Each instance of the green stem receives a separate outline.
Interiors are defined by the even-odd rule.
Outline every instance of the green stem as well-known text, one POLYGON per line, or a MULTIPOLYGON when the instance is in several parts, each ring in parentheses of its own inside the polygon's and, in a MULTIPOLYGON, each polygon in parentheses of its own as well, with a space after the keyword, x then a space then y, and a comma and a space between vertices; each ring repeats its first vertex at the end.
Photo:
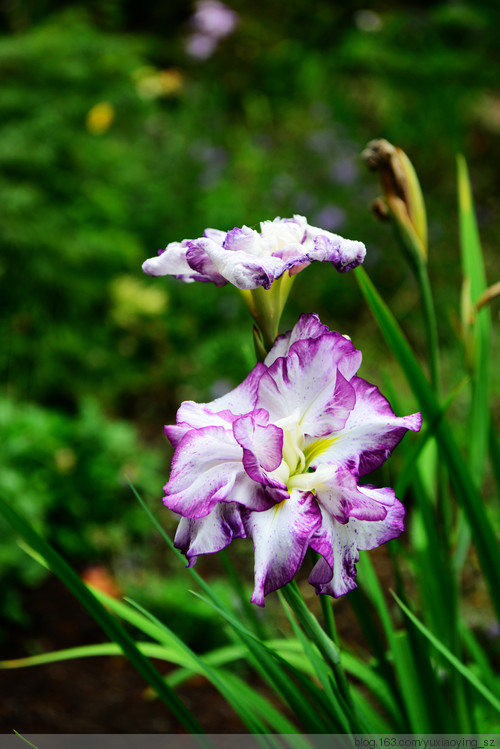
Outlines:
POLYGON ((320 601, 322 609, 325 631, 333 642, 339 647, 339 642, 335 622, 331 598, 327 595, 320 595, 320 601))
POLYGON ((263 361, 263 352, 268 353, 273 346, 278 333, 282 312, 296 276, 291 276, 287 272, 273 282, 268 290, 260 286, 251 290, 239 290, 245 305, 254 319, 260 332, 262 339, 254 334, 254 340, 256 344, 256 351, 258 360, 263 361))
MULTIPOLYGON (((323 615, 324 629, 327 634, 337 647, 339 647, 339 642, 335 622, 331 598, 327 595, 319 595, 323 615)), ((321 556, 311 549, 309 549, 313 565, 313 567, 321 556)))
POLYGON ((421 294, 428 347, 430 375, 431 383, 439 401, 441 388, 440 379, 440 369, 439 348, 436 316, 432 292, 430 284, 427 266, 423 260, 419 258, 415 264, 416 268, 417 278, 421 294))
POLYGON ((277 335, 280 315, 279 306, 279 289, 272 286, 269 290, 259 287, 250 292, 253 305, 252 313, 256 322, 259 327, 262 334, 263 342, 265 349, 269 352, 273 345, 277 335))
POLYGON ((287 602, 299 621, 310 640, 315 643, 324 659, 332 668, 339 691, 350 711, 355 715, 355 710, 348 682, 341 664, 340 651, 335 642, 326 634, 313 614, 309 610, 303 599, 296 582, 292 582, 282 588, 282 592, 287 602))

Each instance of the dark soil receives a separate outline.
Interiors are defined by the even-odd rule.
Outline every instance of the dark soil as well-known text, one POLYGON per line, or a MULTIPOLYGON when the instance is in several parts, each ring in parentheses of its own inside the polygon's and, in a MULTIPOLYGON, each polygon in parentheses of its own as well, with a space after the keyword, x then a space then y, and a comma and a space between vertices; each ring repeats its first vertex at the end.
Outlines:
MULTIPOLYGON (((124 657, 96 657, 12 670, 0 670, 0 733, 11 733, 14 729, 23 734, 38 733, 183 733, 184 728, 160 700, 147 698, 145 681, 124 657)), ((0 658, 20 657, 35 652, 42 652, 104 641, 103 633, 86 612, 56 579, 52 578, 27 595, 25 603, 35 623, 31 634, 18 628, 2 646, 0 658)), ((178 690, 178 694, 206 731, 212 733, 245 733, 245 728, 220 696, 204 679, 195 678, 178 690)), ((166 663, 154 662, 162 674, 167 672, 166 663)))

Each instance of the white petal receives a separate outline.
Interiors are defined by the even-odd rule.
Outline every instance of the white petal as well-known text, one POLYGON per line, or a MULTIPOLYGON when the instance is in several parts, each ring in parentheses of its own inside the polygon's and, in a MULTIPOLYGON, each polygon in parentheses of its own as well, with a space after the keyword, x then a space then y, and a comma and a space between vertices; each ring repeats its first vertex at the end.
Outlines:
POLYGON ((246 534, 240 516, 240 508, 234 503, 218 503, 209 515, 199 519, 181 518, 173 544, 184 553, 188 559, 189 566, 193 566, 198 555, 214 553, 228 546, 233 538, 244 538, 246 534))
POLYGON ((145 273, 151 276, 158 276, 171 275, 187 282, 193 281, 197 275, 189 265, 186 259, 186 241, 181 243, 177 242, 170 243, 162 254, 147 260, 143 263, 142 268, 145 273))
POLYGON ((321 519, 320 511, 312 494, 294 490, 288 499, 264 512, 243 512, 242 516, 247 533, 253 538, 255 550, 255 586, 251 601, 263 607, 265 595, 281 587, 292 580, 303 560, 310 538, 319 526, 321 519))
POLYGON ((269 412, 274 422, 285 417, 294 409, 298 408, 300 412, 299 425, 304 434, 318 437, 330 434, 342 428, 355 404, 355 395, 352 387, 338 370, 339 353, 343 357, 343 351, 339 347, 339 342, 353 350, 352 344, 337 334, 326 334, 317 338, 299 341, 293 344, 287 357, 277 359, 260 380, 258 392, 258 405, 269 412))
POLYGON ((170 478, 165 488, 164 502, 167 507, 185 517, 198 518, 204 517, 210 513, 218 502, 233 501, 253 509, 266 509, 273 503, 266 494, 262 485, 250 480, 242 464, 243 450, 235 441, 232 433, 220 427, 205 427, 188 431, 178 445, 172 461, 170 478))
POLYGON ((418 431, 421 425, 421 415, 417 413, 404 417, 397 417, 393 412, 387 400, 381 394, 377 387, 356 376, 349 380, 356 393, 356 403, 342 429, 334 435, 335 440, 324 452, 318 455, 312 465, 318 465, 325 461, 339 465, 348 465, 362 476, 376 469, 387 459, 394 448, 402 438, 407 430, 418 431))
POLYGON ((281 275, 286 267, 284 261, 279 258, 268 256, 259 257, 241 250, 231 251, 225 249, 208 239, 202 239, 197 241, 200 246, 213 263, 219 274, 238 288, 250 290, 262 286, 269 288, 273 280, 281 275))

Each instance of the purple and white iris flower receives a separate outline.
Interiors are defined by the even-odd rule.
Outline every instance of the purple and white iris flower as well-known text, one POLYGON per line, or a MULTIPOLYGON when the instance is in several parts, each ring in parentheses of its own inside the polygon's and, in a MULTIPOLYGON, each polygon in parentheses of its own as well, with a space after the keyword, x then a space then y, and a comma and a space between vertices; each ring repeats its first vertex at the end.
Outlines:
POLYGON ((259 363, 239 387, 208 404, 184 402, 177 413, 177 424, 164 428, 175 449, 164 503, 181 517, 174 544, 185 553, 191 567, 199 555, 218 552, 236 538, 251 537, 255 550, 255 585, 251 601, 264 606, 264 596, 292 581, 309 547, 321 555, 308 578, 318 593, 341 596, 354 588, 359 550, 370 550, 402 534, 404 509, 392 489, 359 484, 358 479, 382 465, 408 429, 417 432, 422 424, 420 413, 398 418, 377 388, 356 375, 362 355, 345 336, 329 331, 314 314, 302 315, 293 330, 279 337, 263 363, 259 363))
POLYGON ((213 229, 206 229, 202 238, 171 243, 157 256, 146 260, 142 267, 145 273, 152 276, 170 275, 187 282, 197 281, 212 282, 219 286, 231 283, 241 290, 252 290, 262 287, 269 290, 272 283, 288 271, 289 275, 293 275, 314 261, 329 262, 340 272, 348 271, 363 262, 366 250, 363 243, 347 239, 322 229, 308 225, 306 217, 296 215, 292 218, 260 222, 260 232, 245 226, 227 232, 213 229))

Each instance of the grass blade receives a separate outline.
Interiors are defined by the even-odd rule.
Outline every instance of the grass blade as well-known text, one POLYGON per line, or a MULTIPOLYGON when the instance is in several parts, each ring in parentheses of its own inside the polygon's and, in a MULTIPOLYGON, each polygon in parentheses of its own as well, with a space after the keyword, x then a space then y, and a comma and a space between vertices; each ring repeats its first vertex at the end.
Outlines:
POLYGON ((342 668, 340 651, 336 644, 329 638, 319 624, 316 618, 308 609, 300 593, 296 583, 293 581, 281 589, 282 594, 297 617, 300 623, 310 640, 315 643, 319 651, 322 655, 326 663, 330 665, 335 676, 338 689, 347 707, 352 711, 352 699, 350 695, 349 686, 342 668))
MULTIPOLYGON (((123 655, 123 651, 117 643, 107 642, 64 649, 21 658, 0 661, 0 669, 13 669, 36 666, 57 662, 88 657, 97 657, 123 655)), ((144 642, 136 642, 136 647, 146 656, 182 665, 182 659, 176 658, 176 652, 154 643, 144 642)))
POLYGON ((15 734, 22 740, 27 744, 34 749, 39 749, 33 743, 28 740, 17 731, 14 729, 13 728, 13 733, 15 734))
POLYGON ((483 650, 472 631, 469 630, 464 622, 460 622, 460 633, 466 650, 474 661, 481 672, 483 680, 493 693, 498 689, 498 681, 488 656, 483 650))
POLYGON ((359 732, 354 726, 346 714, 346 706, 341 697, 337 694, 338 690, 333 687, 331 681, 331 673, 328 668, 326 663, 321 657, 317 649, 315 649, 312 643, 303 633, 293 616, 291 607, 285 602, 285 598, 283 594, 279 592, 280 601, 290 624, 297 639, 301 643, 304 655, 309 662, 312 670, 324 689, 330 700, 333 712, 342 728, 342 733, 359 732))
POLYGON ((417 399, 425 418, 430 422, 437 421, 435 434, 440 446, 442 454, 448 465, 450 476, 457 498, 465 513, 473 536, 483 572, 488 583, 493 604, 500 620, 500 550, 476 484, 459 449, 452 431, 445 416, 441 416, 441 408, 433 392, 397 322, 371 282, 363 268, 359 267, 354 271, 363 294, 374 315, 389 346, 398 360, 417 399))
MULTIPOLYGON (((472 369, 472 387, 469 422, 470 433, 475 436, 469 445, 469 456, 471 471, 479 487, 482 482, 488 450, 489 415, 490 348, 491 344, 491 316, 488 306, 477 313, 473 324, 470 357, 469 363, 472 369)), ((487 287, 484 265, 478 229, 473 205, 472 194, 466 162, 462 155, 457 158, 458 178, 458 197, 460 240, 463 276, 467 280, 468 306, 472 309, 487 287)), ((465 333, 467 337, 469 321, 464 320, 465 333)))
POLYGON ((50 568, 87 610, 111 640, 117 643, 131 663, 146 680, 158 693, 160 697, 190 733, 202 733, 201 727, 177 695, 165 683, 162 677, 153 665, 137 648, 133 640, 114 617, 106 610, 80 579, 74 571, 56 551, 18 514, 0 497, 0 512, 15 531, 23 538, 25 542, 43 557, 50 568))
POLYGON ((490 422, 489 437, 490 465, 497 485, 497 496, 500 497, 500 447, 497 434, 493 422, 490 422))
MULTIPOLYGON (((248 659, 265 679, 271 683, 283 700, 287 702, 307 730, 313 733, 329 733, 339 728, 321 714, 304 698, 304 694, 291 679, 287 669, 291 665, 271 651, 244 626, 239 619, 214 593, 210 587, 193 568, 184 567, 186 573, 190 575, 205 593, 207 598, 195 593, 201 600, 205 600, 209 605, 221 614, 230 625, 236 636, 247 646, 249 653, 248 659)), ((135 496, 148 515, 151 521, 170 548, 180 561, 184 562, 182 555, 174 546, 171 540, 151 512, 130 481, 128 482, 135 496)), ((322 701, 322 692, 316 688, 314 684, 308 682, 309 689, 307 694, 315 690, 317 699, 322 701)), ((297 681, 303 679, 302 675, 296 673, 297 681)))
POLYGON ((277 717, 279 713, 273 712, 266 700, 260 697, 257 692, 247 685, 246 691, 247 699, 242 698, 241 690, 231 688, 230 682, 231 678, 226 672, 212 668, 204 657, 199 656, 167 627, 155 617, 134 601, 130 601, 130 604, 138 609, 144 617, 150 619, 153 624, 160 628, 177 643, 179 649, 183 651, 193 663, 195 671, 201 673, 214 685, 245 723, 251 732, 257 734, 266 732, 266 723, 274 727, 270 722, 272 717, 274 723, 278 722, 279 726, 294 733, 298 730, 284 718, 280 721, 277 717), (261 710, 256 712, 254 709, 256 704, 260 705, 261 710), (252 699, 247 698, 251 695, 252 699))
POLYGON ((252 662, 257 669, 289 706, 308 732, 317 733, 332 733, 338 731, 339 725, 330 717, 328 703, 325 704, 324 693, 308 678, 305 682, 303 675, 289 663, 276 653, 268 648, 253 635, 249 630, 245 628, 237 618, 229 612, 220 608, 213 602, 196 593, 193 594, 205 601, 222 615, 231 626, 235 634, 247 647, 252 657, 252 662), (298 688, 297 684, 302 685, 303 689, 298 688), (290 678, 291 673, 294 678, 290 678))
POLYGON ((252 712, 247 703, 243 703, 238 697, 237 693, 228 690, 223 678, 199 656, 167 627, 154 616, 137 603, 128 598, 129 603, 139 611, 143 616, 151 621, 157 627, 164 630, 165 634, 171 638, 175 642, 179 649, 185 653, 192 664, 191 669, 198 670, 205 675, 207 679, 211 682, 242 719, 252 733, 265 733, 265 726, 252 712))
POLYGON ((361 554, 358 566, 358 579, 361 586, 373 604, 378 614, 392 655, 397 678, 406 713, 408 724, 405 729, 410 728, 412 732, 429 733, 433 731, 432 717, 429 713, 427 701, 422 698, 425 694, 421 680, 418 665, 408 641, 408 636, 406 632, 397 632, 393 624, 389 610, 383 593, 368 554, 361 554), (414 699, 416 694, 422 696, 418 699, 414 699))
POLYGON ((385 680, 376 671, 374 662, 366 663, 359 658, 354 656, 347 652, 343 652, 342 657, 345 670, 355 678, 364 684, 370 691, 373 696, 380 704, 391 718, 391 724, 394 730, 403 726, 403 718, 400 708, 390 687, 385 680))
POLYGON ((497 711, 500 711, 500 699, 495 696, 477 677, 474 673, 449 651, 444 644, 440 642, 410 610, 405 605, 397 595, 391 591, 393 596, 397 603, 405 614, 413 624, 444 657, 497 711))

